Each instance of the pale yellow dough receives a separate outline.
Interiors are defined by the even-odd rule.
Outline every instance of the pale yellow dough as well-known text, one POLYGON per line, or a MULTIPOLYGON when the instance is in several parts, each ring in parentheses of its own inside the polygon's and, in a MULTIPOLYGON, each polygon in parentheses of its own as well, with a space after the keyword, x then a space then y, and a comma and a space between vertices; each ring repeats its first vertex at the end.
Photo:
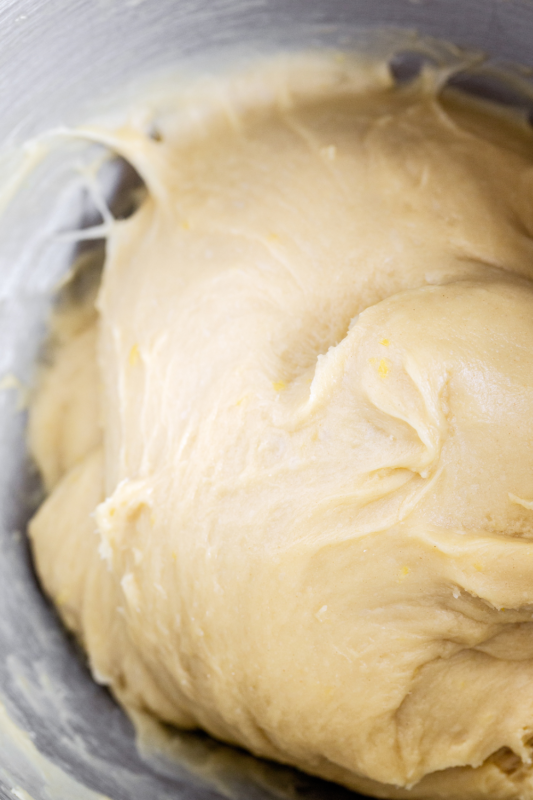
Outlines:
POLYGON ((113 226, 97 308, 59 347, 31 406, 30 442, 50 494, 29 526, 39 574, 64 619, 86 648, 93 672, 130 709, 141 709, 178 726, 203 728, 218 738, 381 798, 533 798, 533 297, 533 138, 524 126, 438 95, 428 80, 396 90, 380 65, 364 69, 348 58, 311 57, 270 65, 204 93, 211 101, 165 111, 155 140, 132 122, 118 131, 92 131, 131 159, 148 183, 149 196, 136 215, 113 226))

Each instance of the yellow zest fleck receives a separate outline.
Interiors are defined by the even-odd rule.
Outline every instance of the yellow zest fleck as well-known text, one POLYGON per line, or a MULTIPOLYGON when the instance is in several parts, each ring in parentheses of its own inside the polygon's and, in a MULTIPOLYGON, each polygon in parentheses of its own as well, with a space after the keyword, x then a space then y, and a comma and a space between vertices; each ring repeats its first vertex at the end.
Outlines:
POLYGON ((0 391, 15 389, 18 394, 16 409, 18 411, 24 410, 28 406, 29 396, 29 390, 16 376, 9 372, 8 374, 4 375, 0 381, 0 391))
POLYGON ((275 382, 272 384, 275 391, 278 392, 284 391, 287 387, 286 382, 282 380, 275 382))
POLYGON ((184 219, 182 219, 181 222, 181 228, 184 230, 190 230, 190 224, 188 220, 184 219))
POLYGON ((172 558, 175 562, 177 559, 177 555, 175 551, 173 551, 172 554, 172 558))
POLYGON ((380 340, 380 344, 387 347, 390 345, 390 341, 386 338, 384 338, 380 340))
POLYGON ((400 573, 400 575, 399 582, 405 579, 410 572, 409 566, 405 565, 401 568, 400 573))
POLYGON ((381 378, 385 378, 389 371, 389 366, 386 359, 381 359, 379 363, 378 370, 378 372, 381 378))
POLYGON ((66 589, 62 589, 57 595, 56 594, 55 601, 57 605, 62 605, 66 603, 69 597, 69 593, 66 589))
POLYGON ((138 363, 140 356, 138 344, 134 344, 131 349, 129 353, 128 361, 130 366, 134 366, 138 363))
POLYGON ((272 232, 268 235, 268 240, 271 242, 275 242, 279 240, 279 237, 276 233, 272 232))
POLYGON ((483 567, 481 564, 477 563, 475 563, 474 566, 475 570, 481 572, 483 571, 483 567))
POLYGON ((109 515, 110 517, 114 516, 114 515, 116 511, 115 507, 111 507, 109 511, 109 515))

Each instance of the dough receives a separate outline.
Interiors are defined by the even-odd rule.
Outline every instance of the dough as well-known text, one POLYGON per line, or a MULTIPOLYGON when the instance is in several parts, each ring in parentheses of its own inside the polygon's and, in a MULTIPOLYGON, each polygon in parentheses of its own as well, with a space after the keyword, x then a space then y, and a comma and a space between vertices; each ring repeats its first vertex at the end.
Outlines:
POLYGON ((93 672, 129 710, 141 710, 175 726, 203 728, 215 737, 381 798, 532 798, 533 664, 533 138, 527 126, 437 90, 429 79, 395 89, 384 67, 326 55, 275 62, 205 92, 206 103, 167 106, 154 139, 135 120, 117 131, 90 131, 128 157, 147 181, 150 196, 133 217, 113 225, 97 307, 58 347, 31 408, 30 440, 50 494, 29 526, 38 572, 63 619, 85 646, 93 672))

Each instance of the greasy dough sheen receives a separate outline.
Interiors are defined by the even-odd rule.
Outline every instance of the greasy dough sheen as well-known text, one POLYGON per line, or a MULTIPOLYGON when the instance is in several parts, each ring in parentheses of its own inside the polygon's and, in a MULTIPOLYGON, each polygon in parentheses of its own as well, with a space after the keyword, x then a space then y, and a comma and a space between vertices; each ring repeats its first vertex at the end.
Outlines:
POLYGON ((533 798, 533 370, 533 139, 526 125, 438 91, 432 77, 395 89, 385 68, 328 55, 286 59, 197 91, 199 99, 168 103, 151 138, 140 113, 118 130, 86 129, 85 134, 110 144, 134 164, 148 184, 149 197, 132 217, 113 225, 96 309, 61 337, 31 407, 30 440, 49 494, 29 526, 39 575, 66 623, 85 646, 93 672, 126 706, 182 727, 199 727, 227 742, 382 798, 533 798))

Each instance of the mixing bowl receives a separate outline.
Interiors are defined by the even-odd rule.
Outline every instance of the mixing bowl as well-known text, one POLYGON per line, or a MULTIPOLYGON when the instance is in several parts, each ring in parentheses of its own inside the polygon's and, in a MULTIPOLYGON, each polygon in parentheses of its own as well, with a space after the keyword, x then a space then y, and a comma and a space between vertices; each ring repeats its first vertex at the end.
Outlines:
MULTIPOLYGON (((500 62, 533 67, 533 3, 529 0, 0 0, 0 281, 0 798, 26 800, 88 800, 103 796, 118 800, 238 798, 349 798, 355 795, 286 768, 262 762, 197 734, 167 734, 174 757, 137 751, 132 725, 103 688, 95 684, 75 643, 67 636, 34 577, 24 525, 40 497, 39 483, 28 461, 25 445, 25 400, 44 337, 51 299, 79 247, 65 231, 99 222, 98 209, 91 204, 84 180, 84 167, 95 154, 90 147, 65 134, 64 129, 114 112, 169 69, 181 82, 198 73, 213 74, 227 66, 273 52, 320 46, 365 47, 375 27, 401 28, 440 38, 473 51, 484 51, 500 62), (43 158, 48 142, 62 137, 62 145, 43 158)), ((121 195, 135 177, 122 165, 110 165, 105 180, 121 214, 121 195)), ((474 89, 529 108, 528 97, 476 77, 469 79, 474 89)), ((413 69, 414 40, 405 35, 404 57, 395 63, 400 77, 413 69)))

